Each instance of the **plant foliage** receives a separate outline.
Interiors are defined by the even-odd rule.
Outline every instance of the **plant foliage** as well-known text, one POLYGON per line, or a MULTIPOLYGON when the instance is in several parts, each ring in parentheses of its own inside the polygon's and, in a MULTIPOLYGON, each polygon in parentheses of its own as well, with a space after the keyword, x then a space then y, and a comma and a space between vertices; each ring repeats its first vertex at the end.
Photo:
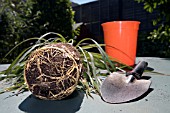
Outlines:
MULTIPOLYGON (((73 22, 74 13, 72 10, 71 4, 70 0, 1 0, 0 3, 0 45, 1 57, 5 54, 5 50, 9 51, 9 50, 20 42, 28 38, 33 37, 39 37, 43 34, 49 32, 56 32, 61 34, 65 37, 73 38, 74 37, 74 33, 72 27, 74 20, 73 22)), ((6 58, 11 61, 24 49, 22 48, 26 48, 30 46, 31 42, 30 42, 15 50, 15 51, 10 57, 12 58, 6 58)))
MULTIPOLYGON (((9 55, 12 52, 19 46, 22 44, 26 43, 31 40, 37 40, 35 44, 25 49, 20 53, 6 70, 1 72, 0 80, 13 80, 12 85, 8 88, 7 88, 3 91, 1 93, 9 91, 17 90, 21 92, 28 88, 27 87, 25 83, 23 73, 25 61, 27 60, 27 58, 31 52, 38 48, 51 43, 56 43, 60 42, 65 43, 69 43, 76 47, 79 51, 80 52, 83 63, 84 70, 80 78, 80 81, 78 86, 76 88, 81 89, 86 92, 86 94, 91 96, 91 92, 93 92, 100 95, 100 93, 99 89, 101 81, 99 78, 101 76, 105 76, 110 73, 114 71, 115 71, 115 63, 118 64, 115 62, 110 60, 109 58, 101 47, 104 44, 98 44, 95 40, 88 38, 86 38, 82 40, 76 44, 74 44, 75 40, 71 39, 67 41, 63 36, 57 33, 51 32, 49 32, 39 38, 31 38, 19 43, 19 44, 14 47, 11 51, 9 51, 5 57, 9 55), (94 48, 98 49, 98 53, 91 52, 87 51, 92 48, 94 48), (52 34, 56 36, 57 37, 45 39, 45 38, 52 34), (94 43, 92 44, 88 44, 84 45, 84 41, 85 43, 86 41, 90 41, 94 43), (102 73, 101 70, 105 70, 107 71, 106 73, 102 73)), ((123 68, 127 66, 122 65, 122 69, 123 68)), ((121 69, 121 64, 120 67, 121 69)))
POLYGON ((170 6, 169 8, 170 4, 170 1, 168 0, 134 0, 138 2, 138 3, 142 3, 144 4, 144 8, 147 12, 152 13, 154 11, 158 11, 157 15, 157 19, 156 17, 152 22, 153 22, 153 26, 154 25, 160 26, 158 28, 153 30, 148 37, 148 39, 150 39, 158 44, 159 42, 159 45, 162 45, 160 55, 164 56, 165 57, 169 57, 170 55, 170 12, 169 14, 170 6))

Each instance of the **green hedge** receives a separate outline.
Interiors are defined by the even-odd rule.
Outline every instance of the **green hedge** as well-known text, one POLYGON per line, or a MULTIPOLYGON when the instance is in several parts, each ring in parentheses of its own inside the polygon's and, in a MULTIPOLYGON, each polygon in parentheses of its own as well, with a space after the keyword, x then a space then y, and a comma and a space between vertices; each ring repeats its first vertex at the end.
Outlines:
MULTIPOLYGON (((17 44, 22 41, 29 38, 35 37, 39 37, 44 34, 48 32, 56 32, 61 34, 65 37, 72 38, 74 37, 74 33, 72 29, 72 26, 74 22, 73 17, 74 17, 74 13, 72 10, 71 4, 70 0, 17 0, 13 1, 9 0, 3 0, 5 1, 0 1, 1 6, 0 9, 0 20, 1 18, 0 27, 0 57, 2 58, 5 54, 7 52, 17 44)), ((9 63, 8 62, 12 61, 14 57, 26 47, 30 45, 32 42, 25 44, 8 57, 5 62, 9 63)))

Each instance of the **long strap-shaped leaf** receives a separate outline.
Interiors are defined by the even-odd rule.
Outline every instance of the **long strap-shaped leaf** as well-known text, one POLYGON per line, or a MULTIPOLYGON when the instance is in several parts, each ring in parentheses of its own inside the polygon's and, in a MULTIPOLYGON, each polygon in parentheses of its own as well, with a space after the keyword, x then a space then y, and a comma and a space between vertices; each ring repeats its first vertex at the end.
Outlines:
POLYGON ((41 44, 36 44, 34 45, 27 51, 23 54, 16 64, 20 63, 21 62, 25 59, 27 55, 31 53, 35 48, 41 46, 41 45, 45 45, 45 43, 39 43, 41 44))
POLYGON ((19 54, 16 58, 10 65, 5 72, 6 75, 8 75, 11 71, 13 68, 17 63, 20 58, 28 49, 29 48, 26 49, 19 54))
POLYGON ((41 36, 37 42, 38 43, 47 36, 51 34, 53 34, 59 36, 59 37, 61 40, 61 42, 65 42, 63 43, 68 42, 66 40, 61 34, 53 32, 49 32, 41 36))
POLYGON ((95 62, 93 56, 89 51, 88 53, 89 55, 91 60, 92 72, 95 79, 95 80, 94 84, 95 82, 97 83, 95 84, 94 85, 94 89, 95 87, 98 93, 100 92, 99 89, 100 83, 96 75, 97 74, 96 69, 94 62, 95 62))
POLYGON ((85 61, 87 64, 87 74, 89 77, 91 84, 94 85, 92 77, 90 73, 90 68, 88 60, 84 50, 79 46, 78 47, 83 54, 84 56, 85 61))
MULTIPOLYGON (((113 70, 115 71, 115 67, 112 62, 109 58, 108 56, 101 47, 96 41, 90 38, 86 38, 82 40, 76 45, 76 47, 80 45, 81 43, 85 41, 90 40, 96 44, 99 51, 102 55, 104 61, 107 62, 108 62, 112 69, 113 70)), ((110 72, 110 70, 107 64, 105 65, 108 71, 110 72)))
MULTIPOLYGON (((11 52, 12 54, 12 50, 13 52, 16 48, 24 43, 25 43, 31 40, 39 40, 39 38, 35 38, 37 37, 33 38, 30 38, 23 41, 19 43, 14 47, 6 54, 2 60, 7 57, 11 52)), ((42 40, 44 40, 43 38, 42 40)), ((1 60, 1 62, 2 62, 2 61, 1 60)))

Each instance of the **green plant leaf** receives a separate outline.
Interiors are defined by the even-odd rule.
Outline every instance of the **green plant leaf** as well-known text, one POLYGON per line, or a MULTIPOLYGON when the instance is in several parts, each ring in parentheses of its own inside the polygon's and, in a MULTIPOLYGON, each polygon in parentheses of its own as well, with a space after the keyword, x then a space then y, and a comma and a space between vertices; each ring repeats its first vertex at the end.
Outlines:
POLYGON ((92 84, 93 84, 92 78, 90 72, 90 68, 88 60, 84 50, 83 50, 80 46, 78 47, 82 53, 84 57, 84 61, 87 65, 86 66, 87 70, 87 74, 89 77, 92 84))
POLYGON ((26 48, 25 50, 20 53, 12 63, 7 69, 5 72, 5 74, 7 74, 8 75, 17 63, 20 58, 27 50, 26 48))
POLYGON ((113 70, 115 69, 115 68, 113 64, 106 53, 104 51, 96 41, 90 38, 84 38, 86 39, 82 39, 76 46, 76 47, 80 45, 81 43, 85 41, 90 40, 95 43, 99 51, 102 56, 103 59, 106 64, 106 67, 108 71, 110 71, 109 66, 108 68, 107 61, 113 70))
MULTIPOLYGON (((98 46, 95 44, 89 44, 85 46, 82 46, 83 49, 87 49, 96 48, 98 46)), ((105 46, 105 44, 98 44, 101 46, 105 46)))
POLYGON ((96 75, 97 74, 95 65, 94 60, 94 59, 93 55, 89 52, 87 53, 89 54, 91 61, 92 71, 95 81, 93 82, 97 84, 93 84, 97 91, 97 92, 101 92, 99 90, 100 82, 96 75))
POLYGON ((42 39, 46 39, 44 38, 48 36, 49 35, 53 35, 51 34, 58 36, 56 39, 59 38, 61 42, 66 43, 67 41, 66 40, 61 34, 53 32, 49 32, 45 34, 40 37, 38 41, 39 43, 42 39))
MULTIPOLYGON (((84 90, 84 92, 91 97, 92 97, 91 92, 95 92, 95 93, 100 95, 100 91, 99 89, 101 82, 98 77, 99 75, 102 76, 107 76, 106 73, 100 73, 99 69, 100 70, 107 70, 108 73, 116 70, 114 64, 115 61, 109 60, 112 58, 109 58, 109 57, 102 48, 101 46, 106 46, 103 44, 98 44, 95 40, 88 38, 86 38, 77 43, 77 45, 75 46, 79 51, 83 60, 83 66, 85 69, 85 71, 81 77, 79 83, 80 81, 79 87, 78 85, 79 88, 84 90), (90 52, 87 50, 92 48, 97 48, 99 52, 98 53, 94 52, 90 52), (85 41, 90 41, 94 43, 92 44, 86 45, 82 45, 82 43, 85 41)), ((24 83, 25 83, 23 75, 24 66, 25 62, 28 57, 29 54, 37 48, 47 44, 63 42, 61 43, 68 43, 72 44, 75 42, 72 38, 68 41, 61 35, 57 33, 50 32, 43 35, 39 38, 32 38, 20 43, 15 47, 14 46, 13 50, 9 52, 11 52, 15 49, 20 45, 30 40, 34 39, 38 40, 34 45, 29 47, 24 50, 19 54, 8 68, 7 70, 2 72, 2 74, 7 74, 6 78, 16 78, 16 79, 13 84, 13 86, 7 89, 7 91, 12 90, 20 89, 25 88, 24 83), (45 39, 48 35, 52 35, 51 34, 58 36, 55 38, 45 39)), ((5 76, 1 77, 0 78, 0 79, 4 79, 5 76)))
MULTIPOLYGON (((30 38, 28 39, 27 39, 21 42, 14 47, 6 54, 2 60, 5 58, 16 49, 16 48, 25 43, 32 40, 39 40, 39 38, 30 38)), ((42 40, 44 40, 43 38, 42 40)), ((45 39, 45 41, 46 41, 46 40, 45 39)), ((1 62, 2 62, 2 61, 1 60, 1 62)))

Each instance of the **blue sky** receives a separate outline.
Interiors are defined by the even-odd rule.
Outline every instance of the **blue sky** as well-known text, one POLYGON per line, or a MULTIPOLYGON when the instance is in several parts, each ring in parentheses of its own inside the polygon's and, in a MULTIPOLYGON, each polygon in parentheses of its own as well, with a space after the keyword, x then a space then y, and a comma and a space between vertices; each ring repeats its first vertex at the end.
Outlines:
POLYGON ((70 0, 76 3, 81 4, 87 3, 93 1, 98 1, 96 0, 70 0))

